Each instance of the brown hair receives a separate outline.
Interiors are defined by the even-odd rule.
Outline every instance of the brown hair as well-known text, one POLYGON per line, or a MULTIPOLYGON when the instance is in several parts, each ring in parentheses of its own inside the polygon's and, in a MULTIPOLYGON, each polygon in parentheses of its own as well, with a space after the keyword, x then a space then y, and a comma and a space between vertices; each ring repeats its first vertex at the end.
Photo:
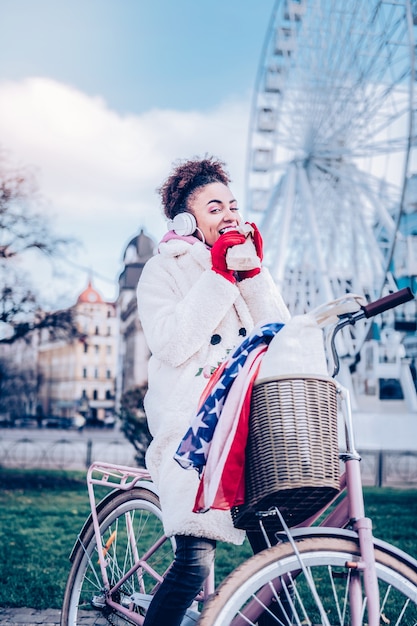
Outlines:
POLYGON ((187 201, 197 189, 211 183, 218 182, 227 185, 231 180, 228 173, 224 168, 225 164, 214 157, 206 157, 208 158, 183 161, 178 162, 170 175, 157 191, 161 196, 164 213, 171 220, 178 214, 187 210, 187 201))

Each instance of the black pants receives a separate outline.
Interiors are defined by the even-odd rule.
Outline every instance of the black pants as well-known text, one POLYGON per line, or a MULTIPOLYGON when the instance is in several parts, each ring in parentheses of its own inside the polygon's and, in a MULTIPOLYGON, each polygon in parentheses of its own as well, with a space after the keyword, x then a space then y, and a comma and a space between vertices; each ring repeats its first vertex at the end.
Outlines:
POLYGON ((175 536, 177 547, 174 561, 165 578, 155 595, 149 607, 145 617, 144 626, 180 626, 186 610, 192 603, 195 597, 202 588, 204 582, 209 573, 215 555, 216 541, 204 538, 189 536, 175 536))
MULTIPOLYGON (((175 536, 177 548, 174 562, 154 597, 150 605, 145 618, 144 626, 179 626, 187 609, 202 587, 205 579, 208 575, 215 555, 216 542, 212 540, 190 536, 175 536)), ((248 531, 247 535, 254 554, 258 553, 267 547, 265 540, 262 533, 248 531)), ((268 614, 259 618, 258 626, 277 626, 277 620, 268 614)), ((269 608, 274 615, 280 618, 283 624, 288 625, 288 618, 284 618, 279 606, 274 603, 269 608)), ((272 546, 276 541, 272 532, 269 536, 272 546)))

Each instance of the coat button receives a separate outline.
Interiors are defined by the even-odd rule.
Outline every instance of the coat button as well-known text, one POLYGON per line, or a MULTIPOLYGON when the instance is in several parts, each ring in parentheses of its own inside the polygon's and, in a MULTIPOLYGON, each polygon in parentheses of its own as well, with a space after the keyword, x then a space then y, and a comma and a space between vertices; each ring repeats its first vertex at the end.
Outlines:
POLYGON ((213 334, 210 341, 211 345, 216 345, 220 343, 221 341, 221 336, 218 334, 213 334))
POLYGON ((243 327, 239 329, 239 336, 245 337, 247 334, 247 332, 245 328, 243 327))

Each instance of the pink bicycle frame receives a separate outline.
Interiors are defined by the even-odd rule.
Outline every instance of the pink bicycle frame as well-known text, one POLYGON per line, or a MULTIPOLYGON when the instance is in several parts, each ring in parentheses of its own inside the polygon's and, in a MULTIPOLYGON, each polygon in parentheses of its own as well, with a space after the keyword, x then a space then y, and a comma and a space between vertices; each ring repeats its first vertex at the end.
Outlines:
MULTIPOLYGON (((339 384, 338 388, 345 424, 346 450, 341 456, 345 464, 345 472, 340 479, 340 491, 346 490, 347 494, 321 522, 320 527, 339 529, 350 524, 358 535, 361 554, 361 560, 346 564, 350 571, 350 584, 349 588, 351 612, 351 626, 359 626, 362 622, 362 588, 361 577, 363 576, 369 622, 370 626, 379 626, 379 597, 375 563, 371 520, 365 517, 360 468, 360 458, 355 449, 351 409, 348 391, 339 384)), ((132 551, 135 557, 135 565, 111 588, 107 572, 106 548, 102 543, 96 504, 95 486, 114 488, 127 491, 138 485, 155 492, 147 470, 98 462, 91 465, 87 474, 87 482, 90 505, 97 547, 99 545, 98 556, 107 604, 121 613, 140 626, 144 618, 137 613, 113 600, 113 596, 126 580, 137 572, 146 571, 155 579, 156 583, 161 583, 164 578, 149 565, 148 560, 168 538, 164 535, 141 557, 132 535, 131 540, 132 551)), ((198 600, 205 600, 214 590, 214 570, 213 568, 198 600)), ((324 509, 299 525, 297 529, 304 528, 308 529, 329 506, 328 504, 324 509)), ((271 598, 271 589, 268 587, 258 593, 258 598, 267 605, 271 598)), ((252 612, 247 606, 248 616, 252 612)), ((242 617, 242 625, 246 623, 242 617)), ((238 626, 240 617, 235 624, 238 626)))
MULTIPOLYGON (((149 472, 145 469, 135 468, 107 463, 95 462, 90 467, 87 473, 87 484, 91 513, 98 552, 98 557, 105 595, 105 603, 124 615, 139 626, 143 624, 144 618, 137 613, 113 600, 113 596, 124 583, 128 579, 137 572, 140 583, 140 572, 145 571, 155 579, 156 584, 163 582, 163 577, 159 574, 149 565, 148 560, 161 546, 164 542, 170 540, 165 535, 161 536, 156 543, 152 545, 146 553, 140 556, 132 533, 130 540, 135 563, 114 586, 110 585, 107 569, 108 565, 106 558, 107 549, 102 543, 97 507, 97 500, 95 490, 97 486, 126 491, 139 486, 149 490, 155 493, 149 472)), ((212 568, 210 574, 205 583, 203 591, 195 600, 203 601, 214 592, 214 568, 212 568)))

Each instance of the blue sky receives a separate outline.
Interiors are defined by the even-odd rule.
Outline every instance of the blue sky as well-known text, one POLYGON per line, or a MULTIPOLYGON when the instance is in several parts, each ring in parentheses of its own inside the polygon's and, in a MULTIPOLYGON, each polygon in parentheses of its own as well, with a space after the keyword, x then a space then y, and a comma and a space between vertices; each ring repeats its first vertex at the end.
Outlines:
MULTIPOLYGON (((142 226, 157 240, 166 228, 155 190, 168 173, 174 160, 209 153, 215 154, 227 161, 233 181, 235 195, 243 202, 245 156, 251 97, 266 31, 275 0, 177 0, 0 0, 0 145, 17 163, 30 166, 35 170, 45 202, 45 213, 58 232, 77 237, 82 244, 71 261, 92 272, 96 286, 108 300, 117 296, 116 283, 124 247, 142 226)), ((86 283, 87 272, 58 265, 52 274, 47 264, 32 260, 40 290, 48 286, 48 298, 71 304, 86 283)))
POLYGON ((47 76, 76 86, 88 95, 103 95, 109 106, 124 113, 139 112, 156 106, 178 108, 182 110, 208 109, 232 95, 244 97, 252 87, 264 35, 273 6, 272 0, 101 0, 0 0, 0 15, 2 34, 0 45, 0 78, 16 80, 31 76, 47 76))

